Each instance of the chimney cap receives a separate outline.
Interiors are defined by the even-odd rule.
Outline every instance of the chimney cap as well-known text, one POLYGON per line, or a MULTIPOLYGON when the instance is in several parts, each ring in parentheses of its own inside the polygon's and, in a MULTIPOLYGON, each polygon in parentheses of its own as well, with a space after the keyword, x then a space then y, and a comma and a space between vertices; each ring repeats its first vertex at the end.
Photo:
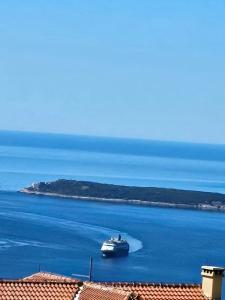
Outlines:
POLYGON ((203 266, 201 267, 203 271, 204 270, 217 271, 224 271, 225 269, 223 267, 209 266, 203 266))

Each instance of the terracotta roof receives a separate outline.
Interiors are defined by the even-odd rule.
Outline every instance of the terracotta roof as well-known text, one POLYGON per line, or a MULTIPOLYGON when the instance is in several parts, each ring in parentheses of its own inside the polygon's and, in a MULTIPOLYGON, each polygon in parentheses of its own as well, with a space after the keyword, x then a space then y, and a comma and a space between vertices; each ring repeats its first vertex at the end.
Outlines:
POLYGON ((73 300, 75 296, 79 290, 79 285, 75 283, 69 282, 41 282, 33 281, 35 282, 27 281, 15 281, 4 280, 0 282, 0 300, 59 300, 73 300))
POLYGON ((44 272, 39 272, 20 280, 0 280, 0 300, 64 300, 134 300, 206 300, 202 292, 200 285, 182 284, 165 284, 143 283, 110 282, 106 283, 102 282, 100 283, 80 282, 76 279, 56 274, 44 272))
POLYGON ((138 295, 137 299, 140 300, 206 300, 202 292, 200 285, 182 284, 162 284, 140 283, 101 283, 105 286, 112 287, 122 289, 125 291, 133 292, 138 295))
POLYGON ((80 280, 70 277, 53 273, 45 272, 39 272, 31 275, 22 279, 22 280, 29 281, 47 282, 52 282, 50 281, 59 282, 57 281, 64 282, 72 282, 76 283, 80 282, 80 280))
POLYGON ((96 284, 90 283, 85 283, 81 290, 80 294, 77 298, 80 300, 129 300, 136 299, 136 295, 133 292, 129 291, 124 291, 123 289, 96 284))

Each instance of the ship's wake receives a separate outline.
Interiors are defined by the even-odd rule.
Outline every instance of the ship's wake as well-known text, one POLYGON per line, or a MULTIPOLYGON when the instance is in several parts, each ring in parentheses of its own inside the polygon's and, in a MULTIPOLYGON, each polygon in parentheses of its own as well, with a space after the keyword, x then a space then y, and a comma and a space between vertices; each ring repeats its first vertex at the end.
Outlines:
MULTIPOLYGON (((69 232, 76 236, 74 238, 78 240, 82 238, 93 241, 97 243, 99 247, 103 241, 108 239, 113 236, 117 236, 120 234, 123 238, 127 240, 130 246, 130 254, 139 250, 144 247, 143 246, 141 241, 125 232, 110 228, 102 226, 96 225, 60 218, 53 217, 31 213, 19 212, 15 214, 12 212, 1 212, 0 215, 4 215, 4 217, 10 217, 10 219, 19 219, 20 221, 25 220, 37 225, 56 229, 63 232, 69 232)), ((17 241, 15 242, 11 241, 6 243, 0 243, 0 248, 14 247, 23 246, 29 246, 28 240, 24 241, 17 241)), ((44 246, 43 242, 30 241, 30 246, 38 247, 42 247, 44 246)), ((56 241, 59 243, 58 247, 60 246, 60 241, 56 241)), ((71 244, 67 246, 72 246, 71 244)), ((51 248, 53 248, 51 244, 51 248)))

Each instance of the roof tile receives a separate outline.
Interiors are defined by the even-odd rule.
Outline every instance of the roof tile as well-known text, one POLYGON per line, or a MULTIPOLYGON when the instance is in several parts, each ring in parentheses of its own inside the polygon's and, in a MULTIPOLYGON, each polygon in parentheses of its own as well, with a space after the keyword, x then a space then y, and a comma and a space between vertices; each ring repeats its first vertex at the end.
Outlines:
POLYGON ((117 283, 102 283, 103 286, 112 287, 121 289, 125 291, 132 292, 138 295, 138 300, 182 300, 205 300, 202 290, 200 285, 186 284, 162 284, 140 283, 131 283, 119 282, 117 283))
POLYGON ((79 296, 79 300, 132 300, 136 296, 133 292, 129 291, 125 291, 119 288, 111 287, 98 284, 89 283, 85 283, 83 287, 79 296))
POLYGON ((124 282, 104 283, 93 283, 85 282, 84 284, 73 278, 51 273, 40 272, 19 280, 0 280, 0 300, 28 300, 32 299, 39 300, 71 300, 75 298, 81 300, 130 300, 134 299, 141 300, 205 300, 200 285, 182 284, 165 284, 143 283, 128 283, 124 282))
POLYGON ((34 281, 34 282, 23 280, 25 281, 12 281, 2 280, 0 283, 0 300, 28 300, 32 299, 39 300, 72 300, 75 296, 79 290, 79 284, 72 282, 68 283, 62 282, 40 282, 34 281))
POLYGON ((28 281, 48 282, 52 281, 57 282, 55 281, 64 282, 80 282, 80 280, 67 276, 62 275, 48 272, 38 272, 24 278, 23 279, 23 280, 28 281))

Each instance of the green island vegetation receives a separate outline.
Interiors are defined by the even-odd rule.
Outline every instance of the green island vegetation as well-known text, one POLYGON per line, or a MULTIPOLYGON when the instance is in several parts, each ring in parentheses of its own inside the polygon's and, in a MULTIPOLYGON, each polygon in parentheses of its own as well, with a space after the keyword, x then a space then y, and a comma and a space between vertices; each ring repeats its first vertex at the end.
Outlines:
POLYGON ((42 195, 57 196, 75 198, 116 202, 125 202, 129 203, 162 206, 183 207, 189 208, 208 209, 225 211, 225 194, 207 192, 183 190, 166 188, 146 187, 125 186, 112 184, 108 184, 84 181, 59 179, 55 181, 34 183, 29 187, 22 189, 21 192, 38 194, 42 195))

